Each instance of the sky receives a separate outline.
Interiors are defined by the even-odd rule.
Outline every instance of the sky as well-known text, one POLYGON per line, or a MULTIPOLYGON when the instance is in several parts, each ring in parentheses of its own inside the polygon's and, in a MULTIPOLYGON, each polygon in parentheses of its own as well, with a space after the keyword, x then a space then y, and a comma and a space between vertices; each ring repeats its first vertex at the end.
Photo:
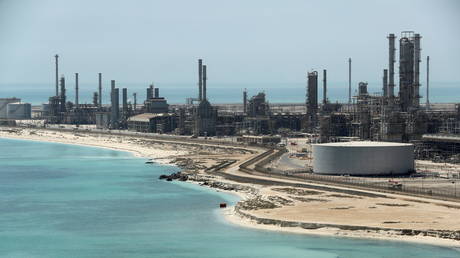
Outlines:
POLYGON ((421 45, 422 49, 421 78, 425 77, 425 58, 430 55, 430 77, 432 81, 460 82, 460 1, 454 0, 374 0, 329 0, 324 1, 294 0, 220 0, 141 0, 127 1, 105 0, 0 0, 0 84, 29 83, 54 83, 54 54, 60 54, 60 72, 68 77, 79 71, 81 82, 97 82, 97 73, 102 72, 105 78, 125 82, 191 83, 197 81, 197 58, 203 58, 208 67, 208 83, 297 83, 306 81, 306 71, 328 69, 328 81, 347 81, 348 69, 347 58, 353 59, 352 81, 380 81, 383 69, 388 66, 388 33, 395 33, 399 38, 401 31, 412 30, 422 35, 421 45))

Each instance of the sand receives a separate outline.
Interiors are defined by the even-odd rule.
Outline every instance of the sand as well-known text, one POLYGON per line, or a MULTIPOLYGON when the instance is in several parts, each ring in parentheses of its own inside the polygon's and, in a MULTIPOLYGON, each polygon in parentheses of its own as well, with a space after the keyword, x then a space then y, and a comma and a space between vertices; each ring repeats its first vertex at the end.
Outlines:
MULTIPOLYGON (((224 183, 244 185, 253 191, 233 191, 244 201, 258 197, 276 204, 278 208, 245 210, 243 212, 254 217, 288 221, 337 225, 362 226, 381 228, 385 231, 345 230, 334 227, 324 227, 317 229, 305 229, 298 227, 282 227, 275 225, 266 225, 258 224, 253 220, 243 217, 232 207, 222 210, 222 214, 231 222, 242 226, 260 229, 309 234, 346 237, 368 238, 384 240, 408 241, 427 244, 460 247, 460 241, 428 236, 410 236, 400 235, 390 229, 433 230, 460 230, 460 203, 442 201, 391 194, 386 194, 382 197, 369 197, 365 195, 346 194, 335 191, 327 191, 300 193, 287 192, 285 188, 304 190, 309 189, 278 186, 264 186, 256 184, 241 184, 213 175, 206 174, 204 170, 214 165, 220 160, 236 159, 236 163, 226 169, 226 173, 256 178, 267 178, 261 176, 249 175, 238 170, 238 165, 256 154, 228 150, 221 147, 200 146, 165 142, 158 140, 153 141, 129 136, 95 135, 82 132, 63 132, 34 129, 0 128, 0 137, 92 146, 128 151, 138 156, 151 159, 159 163, 168 164, 181 157, 186 157, 195 161, 195 172, 212 180, 224 183)), ((261 153, 260 149, 250 149, 256 153, 261 153)), ((275 179, 281 181, 297 182, 291 180, 275 179)), ((339 189, 349 189, 344 187, 335 187, 339 189)), ((361 191, 371 193, 371 191, 361 191)))

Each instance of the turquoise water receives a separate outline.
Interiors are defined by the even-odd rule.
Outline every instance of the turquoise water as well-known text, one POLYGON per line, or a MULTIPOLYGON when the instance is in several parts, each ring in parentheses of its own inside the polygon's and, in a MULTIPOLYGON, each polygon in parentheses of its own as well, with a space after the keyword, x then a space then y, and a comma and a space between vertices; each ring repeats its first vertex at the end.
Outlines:
MULTIPOLYGON (((242 91, 247 88, 249 97, 257 94, 258 92, 263 91, 267 94, 267 100, 271 103, 305 103, 306 89, 306 83, 280 83, 256 84, 252 83, 244 84, 228 84, 208 83, 208 97, 211 103, 242 103, 242 91)), ((43 103, 47 103, 50 96, 54 94, 55 89, 54 83, 48 84, 0 84, 0 98, 9 97, 16 97, 21 98, 24 102, 28 102, 37 105, 43 103)), ((187 97, 196 97, 198 94, 197 87, 194 82, 189 84, 183 83, 159 83, 155 85, 160 87, 160 95, 165 97, 169 103, 176 104, 184 104, 187 97)), ((430 88, 431 88, 430 99, 431 103, 460 103, 460 82, 455 83, 432 82, 430 88)), ((329 82, 328 87, 328 97, 331 102, 347 102, 348 98, 348 82, 329 82)), ((128 87, 128 99, 132 99, 132 93, 137 91, 138 103, 144 103, 147 85, 136 83, 118 83, 116 87, 128 87)), ((80 103, 92 103, 93 92, 97 90, 97 82, 93 83, 80 83, 80 94, 79 99, 80 103)), ((103 86, 103 104, 109 104, 109 92, 110 86, 107 80, 103 86)), ((377 82, 369 82, 368 92, 373 93, 381 91, 381 83, 377 82)), ((67 87, 67 96, 70 101, 74 101, 74 86, 72 81, 67 87)), ((322 99, 322 93, 321 82, 319 82, 319 99, 322 99)), ((420 90, 421 95, 425 97, 425 89, 423 86, 420 90)), ((353 92, 355 92, 357 87, 357 83, 353 83, 353 92)), ((421 98, 421 103, 425 103, 425 99, 421 98)))
POLYGON ((217 206, 222 201, 233 203, 237 200, 233 195, 218 193, 208 189, 186 183, 166 182, 157 179, 160 174, 176 171, 174 167, 144 164, 145 159, 137 158, 128 153, 98 148, 17 140, 0 139, 0 257, 357 257, 361 258, 382 257, 460 257, 460 252, 452 249, 425 245, 419 245, 397 242, 309 236, 248 229, 232 225, 224 221, 217 206))

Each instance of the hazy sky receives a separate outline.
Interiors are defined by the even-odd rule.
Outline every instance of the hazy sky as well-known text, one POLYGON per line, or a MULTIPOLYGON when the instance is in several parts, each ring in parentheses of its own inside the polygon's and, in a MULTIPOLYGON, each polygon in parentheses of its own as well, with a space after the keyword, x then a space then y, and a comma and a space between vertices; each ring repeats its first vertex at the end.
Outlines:
POLYGON ((306 70, 328 68, 329 81, 347 81, 347 57, 353 57, 353 81, 380 81, 381 75, 388 62, 387 33, 394 33, 399 37, 402 30, 414 30, 422 35, 422 82, 424 82, 426 54, 431 56, 431 77, 433 81, 460 81, 460 0, 413 1, 389 0, 376 1, 362 0, 311 1, 303 0, 192 0, 139 1, 49 0, 0 0, 0 83, 54 83, 54 56, 57 52, 61 57, 61 72, 68 77, 79 71, 82 82, 96 82, 98 72, 104 73, 104 79, 115 79, 121 82, 159 82, 167 83, 196 81, 196 59, 201 57, 208 66, 209 82, 248 83, 283 82, 304 82, 306 70))

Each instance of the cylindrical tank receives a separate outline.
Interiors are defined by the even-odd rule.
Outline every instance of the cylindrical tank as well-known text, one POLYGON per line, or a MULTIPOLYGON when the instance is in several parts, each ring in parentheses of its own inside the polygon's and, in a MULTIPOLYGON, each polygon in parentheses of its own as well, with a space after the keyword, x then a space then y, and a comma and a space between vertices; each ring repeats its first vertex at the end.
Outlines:
POLYGON ((17 98, 0 98, 0 119, 6 119, 7 117, 7 106, 9 103, 13 103, 20 102, 21 100, 17 98))
POLYGON ((313 172, 318 174, 341 175, 396 175, 407 174, 414 170, 414 147, 412 144, 381 142, 355 141, 353 142, 325 143, 326 144, 313 144, 313 172))
POLYGON ((11 103, 7 104, 7 118, 10 119, 22 120, 23 119, 31 119, 31 104, 29 103, 21 103, 17 102, 19 103, 11 103))

